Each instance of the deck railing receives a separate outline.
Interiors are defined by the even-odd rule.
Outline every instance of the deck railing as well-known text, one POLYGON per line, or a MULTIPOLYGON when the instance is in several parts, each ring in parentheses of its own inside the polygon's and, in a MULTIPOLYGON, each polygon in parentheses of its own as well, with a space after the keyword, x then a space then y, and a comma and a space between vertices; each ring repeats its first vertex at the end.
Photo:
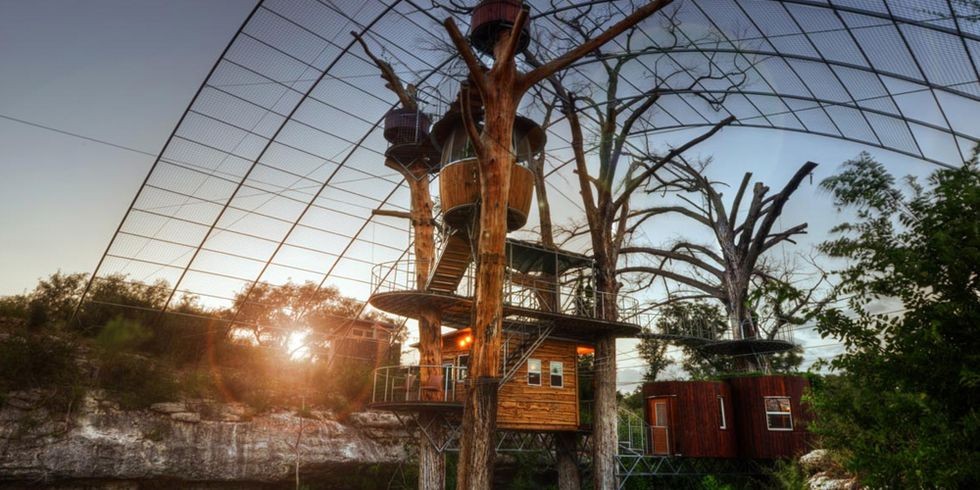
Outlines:
MULTIPOLYGON (((504 301, 506 305, 533 310, 590 318, 600 318, 606 305, 611 302, 616 305, 620 321, 634 323, 631 319, 640 318, 639 301, 626 295, 597 292, 578 283, 574 285, 557 284, 541 280, 532 276, 508 273, 503 287, 504 301)), ((417 281, 414 260, 400 260, 375 265, 372 269, 371 289, 378 293, 412 291, 417 290, 417 281)), ((463 275, 455 292, 457 296, 472 297, 475 290, 475 267, 471 263, 463 275)))
POLYGON ((794 343, 793 329, 797 327, 793 325, 784 325, 773 334, 771 334, 759 327, 767 327, 776 323, 774 318, 756 318, 753 325, 745 323, 736 330, 730 323, 700 318, 672 318, 666 319, 658 313, 644 312, 622 320, 643 327, 645 331, 651 334, 667 337, 688 337, 694 339, 700 339, 706 342, 715 342, 739 340, 768 340, 783 341, 794 343))
POLYGON ((467 372, 465 367, 454 366, 418 365, 405 366, 399 365, 378 367, 374 372, 373 382, 372 403, 441 402, 462 402, 465 392, 464 385, 467 372), (421 380, 421 371, 430 369, 441 374, 423 384, 421 380))

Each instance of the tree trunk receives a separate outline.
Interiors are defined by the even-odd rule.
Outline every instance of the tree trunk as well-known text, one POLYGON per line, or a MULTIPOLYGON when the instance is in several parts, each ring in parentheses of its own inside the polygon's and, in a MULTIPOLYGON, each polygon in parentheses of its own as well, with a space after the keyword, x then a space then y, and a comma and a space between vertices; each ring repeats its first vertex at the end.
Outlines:
POLYGON ((427 427, 428 437, 424 434, 419 434, 419 467, 418 486, 419 490, 441 490, 445 489, 446 467, 445 454, 438 449, 429 439, 430 436, 436 443, 441 444, 446 436, 446 428, 442 425, 440 420, 433 420, 436 416, 432 414, 419 413, 419 422, 423 427, 427 427))
POLYGON ((580 477, 578 467, 578 459, 576 450, 577 434, 573 432, 557 432, 555 436, 558 482, 558 486, 559 490, 580 490, 581 486, 580 477))
POLYGON ((472 384, 467 391, 467 397, 464 412, 457 484, 457 489, 483 489, 488 490, 492 488, 493 467, 495 458, 496 414, 499 377, 474 377, 470 376, 468 381, 472 384))
POLYGON ((595 401, 593 431, 592 437, 595 489, 612 490, 618 488, 616 475, 618 444, 617 426, 618 418, 616 388, 616 337, 609 335, 598 340, 595 350, 595 401))
POLYGON ((510 143, 520 95, 515 91, 516 65, 512 57, 501 56, 510 35, 503 34, 495 47, 498 62, 489 74, 490 82, 482 95, 485 111, 485 122, 480 138, 482 150, 479 160, 481 198, 477 245, 476 282, 473 322, 473 344, 470 370, 476 385, 469 387, 462 422, 462 436, 458 476, 458 487, 473 490, 490 490, 495 458, 496 408, 501 366, 503 295, 505 259, 505 242, 507 231, 507 209, 513 159, 510 143))
MULTIPOLYGON (((433 205, 429 188, 428 167, 422 162, 413 162, 406 166, 389 160, 385 165, 400 172, 405 178, 409 186, 411 203, 410 217, 414 235, 414 246, 416 277, 416 289, 423 290, 435 260, 433 205)), ((420 363, 419 382, 423 388, 421 392, 422 400, 437 401, 443 399, 442 361, 441 314, 439 310, 422 305, 418 319, 420 363)), ((419 490, 442 490, 445 486, 445 455, 436 448, 424 434, 419 435, 419 490)), ((422 426, 427 428, 430 437, 437 441, 444 436, 445 429, 437 423, 429 423, 426 415, 420 415, 422 426)))

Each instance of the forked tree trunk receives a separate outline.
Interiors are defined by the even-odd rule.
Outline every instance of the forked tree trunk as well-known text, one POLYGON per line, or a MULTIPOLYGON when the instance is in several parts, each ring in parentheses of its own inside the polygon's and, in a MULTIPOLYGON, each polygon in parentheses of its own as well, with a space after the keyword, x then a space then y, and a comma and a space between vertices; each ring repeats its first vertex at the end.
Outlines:
MULTIPOLYGON (((484 103, 485 124, 479 135, 469 113, 464 114, 467 132, 474 142, 479 164, 481 197, 477 259, 476 292, 473 319, 473 344, 471 358, 472 385, 467 392, 467 401, 464 409, 458 479, 459 488, 470 490, 490 490, 492 483, 496 418, 497 391, 500 375, 500 360, 505 250, 507 198, 510 186, 511 151, 514 120, 521 97, 530 87, 581 58, 666 5, 671 0, 659 0, 645 5, 604 32, 548 63, 525 74, 518 74, 514 59, 520 34, 527 20, 527 10, 521 10, 510 31, 502 31, 494 46, 494 65, 486 72, 454 22, 449 18, 443 23, 465 63, 484 103)), ((469 107, 464 97, 460 107, 469 107)))
MULTIPOLYGON (((476 384, 469 389, 463 417, 463 432, 458 475, 458 488, 475 489, 487 489, 491 488, 495 451, 497 388, 500 378, 502 337, 501 333, 507 223, 507 209, 513 157, 510 152, 510 142, 520 96, 514 93, 516 65, 511 57, 505 66, 496 66, 490 74, 492 79, 488 93, 482 93, 485 110, 485 124, 480 138, 483 151, 479 160, 481 197, 477 244, 476 291, 473 321, 473 343, 470 379, 476 384)), ((509 34, 504 34, 495 49, 499 52, 505 45, 509 34)))

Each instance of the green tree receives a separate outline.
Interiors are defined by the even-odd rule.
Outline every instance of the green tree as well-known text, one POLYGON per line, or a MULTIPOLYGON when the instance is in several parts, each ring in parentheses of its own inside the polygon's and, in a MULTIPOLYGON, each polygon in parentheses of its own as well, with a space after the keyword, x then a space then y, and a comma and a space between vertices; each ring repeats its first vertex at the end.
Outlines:
MULTIPOLYGON (((654 327, 654 332, 679 339, 685 337, 712 340, 720 339, 729 327, 726 319, 726 315, 719 305, 705 301, 680 301, 663 305, 659 310, 660 316, 654 327)), ((700 343, 677 340, 681 347, 683 359, 679 365, 694 379, 707 379, 725 375, 736 371, 736 362, 734 357, 708 353, 699 349, 700 343)), ((667 344, 662 340, 647 337, 640 340, 637 348, 640 355, 647 363, 647 370, 644 377, 646 381, 654 381, 659 373, 673 362, 666 356, 667 344)), ((771 372, 788 372, 795 371, 802 361, 802 350, 798 347, 786 352, 766 355, 765 361, 771 372)), ((764 301, 773 301, 782 297, 775 295, 766 295, 764 301)))
POLYGON ((841 374, 814 393, 812 405, 818 417, 813 427, 827 448, 836 451, 845 469, 857 474, 866 486, 881 488, 977 488, 980 484, 980 418, 978 414, 980 374, 980 174, 975 150, 973 158, 960 168, 935 171, 924 185, 909 177, 901 187, 883 166, 865 153, 845 163, 841 173, 824 181, 821 186, 832 194, 837 209, 851 211, 856 219, 833 228, 838 237, 821 245, 828 255, 849 261, 842 272, 842 293, 848 296, 848 314, 835 308, 822 313, 818 327, 822 336, 842 339, 847 351, 829 364, 841 374), (902 310, 882 312, 878 302, 883 299, 901 302, 902 310))

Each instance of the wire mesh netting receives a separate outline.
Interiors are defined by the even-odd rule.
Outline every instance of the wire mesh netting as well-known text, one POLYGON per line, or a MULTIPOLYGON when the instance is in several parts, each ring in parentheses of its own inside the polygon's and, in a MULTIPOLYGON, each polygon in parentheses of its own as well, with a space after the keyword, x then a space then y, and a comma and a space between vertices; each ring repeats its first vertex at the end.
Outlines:
MULTIPOLYGON (((259 2, 215 64, 150 171, 93 274, 93 282, 121 276, 133 283, 157 284, 167 297, 161 310, 169 310, 184 296, 194 296, 211 309, 234 308, 235 295, 258 283, 312 282, 362 300, 370 296, 371 266, 404 258, 411 239, 407 222, 373 215, 374 209, 407 210, 409 193, 400 175, 384 165, 386 144, 379 127, 385 113, 399 103, 350 33, 355 32, 392 64, 403 80, 417 85, 421 109, 438 117, 454 97, 463 73, 440 22, 450 16, 465 29, 469 16, 453 6, 425 0, 342 2, 331 0, 270 0, 259 2)), ((670 85, 632 134, 634 142, 672 131, 711 125, 735 115, 734 127, 800 132, 855 142, 946 166, 965 160, 980 135, 976 115, 980 98, 980 16, 970 2, 937 0, 688 0, 676 3, 644 22, 638 36, 617 38, 604 48, 608 60, 630 59, 623 71, 623 97, 640 96, 654 80, 670 85)), ((613 23, 633 9, 629 1, 529 1, 541 58, 557 55, 570 16, 603 13, 613 23)), ((548 127, 548 173, 573 181, 567 132, 558 124, 548 127)), ((577 63, 566 75, 585 93, 604 91, 602 65, 592 61, 577 63)), ((528 99, 524 112, 540 121, 542 109, 528 99)), ((590 108, 582 108, 587 131, 596 129, 590 108)))

